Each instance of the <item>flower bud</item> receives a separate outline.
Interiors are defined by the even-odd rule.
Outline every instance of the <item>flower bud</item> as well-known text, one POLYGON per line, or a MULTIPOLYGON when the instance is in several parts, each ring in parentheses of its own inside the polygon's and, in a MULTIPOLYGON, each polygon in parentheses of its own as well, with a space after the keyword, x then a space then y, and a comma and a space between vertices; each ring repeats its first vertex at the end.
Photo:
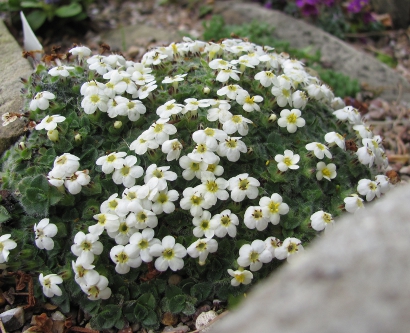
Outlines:
POLYGON ((210 88, 206 86, 203 88, 203 93, 205 94, 209 94, 210 92, 210 88))
POLYGON ((75 141, 77 142, 81 142, 82 141, 82 137, 81 134, 77 133, 74 137, 75 141))
POLYGON ((54 129, 55 130, 49 130, 47 133, 48 138, 52 141, 55 142, 59 140, 59 135, 58 130, 54 129))
POLYGON ((25 142, 20 142, 18 146, 20 148, 18 149, 24 150, 26 147, 25 142))
POLYGON ((277 118, 276 114, 271 114, 268 119, 268 121, 272 123, 276 121, 277 119, 277 118))
POLYGON ((122 127, 122 122, 120 121, 115 121, 114 124, 114 128, 119 129, 122 127))

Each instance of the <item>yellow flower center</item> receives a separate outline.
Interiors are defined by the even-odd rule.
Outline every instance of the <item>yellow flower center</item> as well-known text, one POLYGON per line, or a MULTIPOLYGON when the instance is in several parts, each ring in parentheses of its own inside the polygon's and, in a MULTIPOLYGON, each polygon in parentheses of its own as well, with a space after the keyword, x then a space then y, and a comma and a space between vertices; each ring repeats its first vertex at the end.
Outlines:
POLYGON ((282 95, 286 97, 287 98, 291 97, 290 96, 290 91, 284 88, 282 90, 282 95))
POLYGON ((202 196, 199 196, 193 195, 191 198, 192 205, 200 205, 203 200, 202 196))
POLYGON ((171 260, 174 256, 174 252, 173 249, 165 249, 162 253, 163 257, 167 260, 171 260))
POLYGON ((88 251, 92 248, 92 244, 88 241, 85 241, 81 243, 81 247, 83 251, 88 251))
POLYGON ((258 261, 259 259, 259 253, 254 251, 252 251, 249 256, 250 261, 254 263, 258 261))
POLYGON ((238 186, 240 190, 247 190, 249 185, 249 181, 246 179, 242 179, 244 180, 239 179, 239 186, 238 186))
POLYGON ((128 255, 126 253, 122 252, 117 255, 116 256, 117 262, 120 263, 126 263, 128 260, 128 255))
POLYGON ((330 178, 331 174, 331 172, 328 168, 324 168, 322 171, 322 174, 326 177, 330 178))
POLYGON ((207 181, 206 187, 209 192, 214 193, 218 191, 218 186, 216 182, 214 181, 207 181))
POLYGON ((234 115, 231 119, 234 123, 238 124, 242 122, 242 117, 239 115, 234 115))
POLYGON ((135 107, 135 103, 133 102, 128 102, 127 105, 128 109, 133 109, 135 107))
POLYGON ((207 244, 204 242, 199 242, 197 246, 196 247, 199 252, 205 251, 207 248, 207 244))
POLYGON ((145 249, 148 248, 149 244, 149 243, 146 239, 142 239, 139 243, 138 245, 141 249, 145 249))
POLYGON ((206 171, 214 172, 216 168, 216 164, 209 164, 206 171))
POLYGON ((152 173, 153 176, 157 178, 163 178, 163 172, 159 169, 155 169, 152 173))
POLYGON ((299 250, 298 249, 297 247, 299 246, 295 243, 290 243, 287 248, 288 252, 291 253, 295 253, 299 250))
POLYGON ((127 176, 130 172, 130 167, 126 166, 123 166, 122 170, 121 168, 121 173, 123 176, 127 176))
POLYGON ((196 148, 197 152, 200 153, 205 153, 207 150, 207 148, 205 144, 199 144, 196 148))
POLYGON ((137 221, 140 223, 145 223, 145 222, 148 217, 143 211, 142 211, 138 213, 136 217, 137 217, 137 221))
POLYGON ((215 132, 215 130, 211 128, 206 128, 204 131, 204 133, 208 136, 214 136, 215 132))
POLYGON ((254 213, 251 215, 253 216, 255 220, 259 220, 259 219, 263 218, 262 210, 261 209, 259 210, 254 210, 254 213))
POLYGON ((233 149, 237 147, 237 140, 235 139, 229 139, 231 140, 226 140, 226 146, 231 149, 233 149))
POLYGON ((97 95, 93 95, 90 97, 90 101, 94 104, 98 103, 100 101, 100 97, 97 95))
POLYGON ((118 205, 118 202, 115 200, 113 200, 108 203, 109 209, 114 210, 115 210, 118 205))
POLYGON ((321 150, 324 151, 325 150, 325 146, 323 144, 319 143, 315 145, 321 150))
POLYGON ((272 214, 274 214, 278 213, 279 209, 280 203, 278 203, 271 201, 268 206, 269 209, 272 214))
POLYGON ((161 133, 163 131, 164 125, 162 124, 156 124, 152 127, 154 127, 154 132, 157 133, 161 133))
POLYGON ((254 102, 254 95, 253 97, 247 96, 245 99, 245 103, 248 104, 253 104, 254 102))
POLYGON ((129 229, 128 225, 124 222, 125 223, 121 223, 119 228, 119 232, 125 234, 129 231, 129 229))
POLYGON ((160 193, 158 197, 157 201, 163 204, 167 202, 168 201, 168 197, 166 193, 160 193))
POLYGON ((231 220, 229 216, 225 215, 227 216, 223 215, 225 216, 222 216, 221 220, 221 224, 226 227, 230 225, 231 224, 231 220))
POLYGON ((291 158, 287 157, 286 156, 283 160, 283 164, 284 162, 287 166, 291 166, 293 164, 291 158))
POLYGON ((209 220, 202 220, 200 224, 200 228, 204 230, 207 230, 209 228, 210 222, 209 220))
POLYGON ((235 278, 239 283, 243 283, 245 280, 245 276, 242 274, 235 274, 235 278))
POLYGON ((297 119, 297 116, 293 113, 291 113, 291 114, 287 116, 287 119, 288 123, 292 124, 296 123, 297 119))
POLYGON ((332 222, 332 216, 330 214, 326 213, 324 213, 323 218, 323 219, 325 223, 329 223, 332 222))
POLYGON ((107 161, 111 163, 115 161, 116 160, 116 156, 115 155, 111 155, 107 157, 107 161))

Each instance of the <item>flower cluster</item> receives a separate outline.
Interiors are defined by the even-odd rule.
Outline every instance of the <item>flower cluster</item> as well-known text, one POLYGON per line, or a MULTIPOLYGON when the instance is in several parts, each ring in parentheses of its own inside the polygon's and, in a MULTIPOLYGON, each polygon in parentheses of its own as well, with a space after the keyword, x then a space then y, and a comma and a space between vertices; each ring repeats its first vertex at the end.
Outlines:
MULTIPOLYGON (((10 163, 2 182, 23 198, 20 203, 27 215, 47 217, 33 224, 35 235, 33 241, 38 248, 54 251, 37 251, 52 272, 44 271, 39 280, 47 297, 64 296, 63 289, 78 296, 80 305, 103 299, 105 305, 113 305, 125 287, 135 299, 121 310, 150 316, 146 323, 158 321, 152 304, 161 300, 161 308, 190 313, 182 304, 194 304, 214 295, 223 298, 250 283, 268 275, 276 265, 273 261, 294 260, 316 234, 331 226, 342 211, 354 212, 363 206, 363 202, 379 197, 392 187, 390 177, 380 174, 373 179, 372 167, 383 169, 388 161, 380 137, 373 135, 354 108, 347 106, 315 77, 306 72, 302 63, 268 47, 262 47, 241 39, 228 39, 218 43, 195 41, 185 38, 183 42, 153 49, 144 54, 140 62, 129 61, 117 54, 92 56, 86 49, 73 49, 72 54, 78 56, 77 63, 57 64, 56 69, 38 69, 44 80, 50 79, 50 94, 32 94, 33 118, 40 121, 22 149, 16 149, 11 153, 23 166, 10 163), (170 291, 160 284, 175 272, 182 279, 181 286, 170 291), (72 268, 76 284, 62 282, 67 266, 72 268), (58 252, 65 265, 57 264, 53 253, 58 252), (58 132, 57 137, 42 133, 42 129, 58 132), (72 242, 71 247, 61 243, 61 237, 72 242), (151 294, 158 298, 151 302, 145 299, 151 294), (179 291, 178 300, 173 299, 175 290, 179 291), (85 170, 79 171, 80 161, 85 170)), ((16 245, 6 233, 0 240, 4 263, 16 245)))
POLYGON ((64 154, 56 158, 54 162, 54 166, 52 170, 48 173, 48 179, 50 184, 57 187, 61 187, 64 185, 68 191, 70 193, 74 195, 80 193, 83 186, 89 185, 90 181, 89 171, 87 170, 78 171, 80 165, 78 157, 69 153, 64 153, 64 154))

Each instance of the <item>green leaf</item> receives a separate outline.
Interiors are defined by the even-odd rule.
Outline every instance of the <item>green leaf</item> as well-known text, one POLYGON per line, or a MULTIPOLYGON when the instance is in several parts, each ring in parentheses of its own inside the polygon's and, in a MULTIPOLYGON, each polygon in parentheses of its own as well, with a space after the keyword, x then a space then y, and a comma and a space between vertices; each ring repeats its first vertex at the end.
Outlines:
POLYGON ((4 206, 0 206, 0 223, 3 223, 9 220, 11 217, 9 213, 5 207, 4 206))
POLYGON ((213 288, 213 287, 212 283, 205 282, 203 283, 199 283, 193 286, 190 291, 191 295, 192 296, 198 299, 198 301, 202 301, 206 299, 210 294, 213 288))
POLYGON ((137 321, 141 321, 145 319, 148 314, 149 309, 146 307, 138 303, 137 303, 134 308, 134 316, 137 321))
POLYGON ((29 24, 33 31, 37 30, 37 29, 43 25, 47 18, 47 16, 45 12, 40 10, 34 10, 34 11, 27 15, 26 18, 29 24))
POLYGON ((111 304, 104 306, 102 311, 97 315, 92 318, 92 320, 91 325, 100 329, 108 329, 114 327, 117 321, 121 318, 122 314, 122 308, 117 305, 111 304))
POLYGON ((40 174, 40 175, 37 176, 33 178, 30 184, 31 187, 37 188, 45 192, 48 192, 50 186, 46 177, 45 176, 40 174))
POLYGON ((156 302, 154 296, 150 293, 145 293, 139 297, 137 301, 138 303, 143 305, 149 308, 154 309, 155 309, 156 306, 156 302))
POLYGON ((55 12, 55 15, 59 17, 65 18, 74 16, 81 13, 82 11, 82 6, 78 3, 71 3, 70 5, 62 6, 58 8, 55 12))
POLYGON ((42 8, 43 6, 43 4, 36 1, 22 1, 20 4, 21 7, 24 8, 42 8))
POLYGON ((147 314, 145 318, 142 320, 142 324, 145 326, 149 327, 152 326, 156 326, 158 323, 158 319, 157 315, 153 310, 149 309, 147 314))
POLYGON ((30 187, 26 189, 25 193, 25 197, 30 201, 34 203, 39 202, 43 202, 47 201, 48 197, 46 193, 38 188, 30 187))
POLYGON ((169 304, 170 311, 173 313, 180 313, 185 307, 186 300, 186 296, 184 295, 177 295, 170 299, 169 304))

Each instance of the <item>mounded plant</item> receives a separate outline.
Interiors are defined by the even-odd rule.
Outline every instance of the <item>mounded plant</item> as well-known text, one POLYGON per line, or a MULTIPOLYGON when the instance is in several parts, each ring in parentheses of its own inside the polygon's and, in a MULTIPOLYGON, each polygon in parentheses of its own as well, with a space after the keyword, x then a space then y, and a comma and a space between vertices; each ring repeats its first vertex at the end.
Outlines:
POLYGON ((8 114, 3 117, 4 125, 20 117, 27 119, 27 134, 2 157, 2 188, 0 261, 9 271, 22 270, 35 276, 35 295, 38 300, 49 298, 66 313, 74 303, 92 315, 92 328, 122 327, 128 323, 139 322, 145 328, 157 328, 164 313, 192 315, 197 305, 215 299, 224 300, 244 293, 253 284, 267 276, 285 259, 293 260, 315 236, 332 226, 335 218, 345 210, 353 213, 392 187, 393 175, 380 173, 388 165, 380 136, 375 136, 362 120, 359 112, 333 95, 331 89, 306 72, 302 63, 267 46, 259 46, 242 39, 227 39, 217 43, 208 43, 185 38, 183 42, 149 50, 139 62, 127 61, 119 54, 93 55, 87 47, 77 46, 70 50, 67 58, 57 54, 46 57, 49 63, 41 63, 25 84, 26 107, 23 114, 8 114))

